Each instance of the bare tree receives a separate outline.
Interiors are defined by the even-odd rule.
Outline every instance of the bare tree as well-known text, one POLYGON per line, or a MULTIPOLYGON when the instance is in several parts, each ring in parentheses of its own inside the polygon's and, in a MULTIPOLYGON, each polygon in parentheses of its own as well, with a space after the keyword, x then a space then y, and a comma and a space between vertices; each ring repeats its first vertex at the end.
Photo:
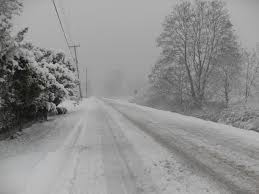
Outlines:
POLYGON ((242 58, 240 46, 237 42, 237 39, 230 30, 229 33, 224 36, 223 41, 224 39, 224 44, 222 44, 221 49, 221 54, 218 60, 219 60, 219 67, 215 73, 219 73, 219 74, 218 78, 221 84, 221 87, 223 91, 224 101, 225 99, 225 105, 228 106, 231 97, 230 95, 234 87, 235 83, 239 82, 238 81, 238 77, 240 77, 241 73, 241 60, 242 58))
POLYGON ((259 75, 259 64, 256 53, 255 51, 251 52, 247 51, 248 50, 243 50, 243 58, 244 70, 244 96, 246 103, 248 99, 252 94, 252 89, 256 87, 257 82, 256 82, 259 75))
POLYGON ((187 78, 184 67, 180 65, 174 63, 165 65, 165 61, 161 58, 154 67, 153 66, 152 72, 149 76, 149 80, 153 85, 161 94, 168 95, 173 95, 175 100, 182 104, 188 97, 189 92, 188 87, 187 78))
POLYGON ((232 27, 228 13, 223 2, 218 0, 208 1, 202 0, 198 0, 193 4, 187 1, 184 1, 174 7, 173 11, 166 19, 163 25, 164 29, 158 40, 158 46, 162 48, 162 53, 163 57, 167 58, 167 63, 171 62, 172 64, 183 65, 187 78, 189 87, 190 95, 194 103, 199 107, 201 106, 204 100, 209 81, 214 70, 220 65, 218 60, 222 53, 222 46, 229 43, 224 38, 230 34, 233 34, 232 27))

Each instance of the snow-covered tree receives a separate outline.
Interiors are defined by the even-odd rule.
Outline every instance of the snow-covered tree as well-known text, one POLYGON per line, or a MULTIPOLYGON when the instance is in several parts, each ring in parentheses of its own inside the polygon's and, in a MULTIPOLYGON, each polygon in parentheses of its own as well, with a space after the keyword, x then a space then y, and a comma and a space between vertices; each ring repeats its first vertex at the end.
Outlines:
POLYGON ((162 73, 162 75, 157 76, 159 83, 164 83, 171 85, 172 90, 177 93, 180 98, 183 99, 183 94, 188 98, 190 98, 197 107, 201 107, 204 101, 207 97, 208 91, 214 72, 220 67, 223 49, 220 48, 230 48, 236 40, 228 12, 224 3, 219 0, 197 0, 193 2, 186 0, 187 1, 182 1, 174 7, 173 11, 167 16, 163 25, 163 30, 158 39, 158 45, 162 50, 159 62, 159 65, 155 65, 155 73, 162 73), (227 40, 226 42, 227 37, 232 37, 227 40))
POLYGON ((242 57, 243 61, 243 85, 244 91, 242 91, 244 94, 245 101, 247 101, 250 96, 252 96, 256 89, 257 89, 259 80, 259 60, 257 56, 256 52, 254 49, 251 53, 247 50, 243 49, 243 53, 242 57))
POLYGON ((31 44, 22 42, 25 31, 18 34, 13 40, 14 44, 0 59, 1 63, 0 72, 1 100, 2 106, 10 110, 15 116, 18 121, 25 119, 34 119, 41 114, 45 116, 47 111, 59 104, 68 96, 73 96, 78 82, 75 75, 75 69, 69 59, 67 59, 64 53, 46 49, 35 47, 31 44))
POLYGON ((21 125, 24 119, 34 119, 40 116, 46 117, 47 111, 52 110, 68 96, 75 96, 76 94, 75 89, 78 83, 78 81, 75 75, 75 69, 71 60, 62 52, 36 47, 30 43, 24 43, 24 36, 29 29, 26 28, 13 36, 11 35, 12 27, 12 21, 13 16, 19 14, 23 5, 20 0, 1 0, 0 5, 0 107, 1 119, 6 118, 3 122, 8 126, 11 122, 11 125, 21 125), (5 118, 1 116, 6 115, 5 118))
MULTIPOLYGON (((10 108, 3 107, 3 98, 8 95, 8 91, 6 90, 8 87, 9 83, 7 80, 9 79, 8 75, 5 75, 5 72, 7 72, 11 70, 7 68, 9 66, 4 62, 7 61, 8 54, 12 50, 17 46, 15 39, 11 36, 12 24, 11 19, 12 21, 13 16, 17 15, 21 12, 22 4, 20 0, 1 0, 0 3, 0 118, 3 124, 7 126, 11 124, 13 124, 12 120, 14 116, 9 109, 10 108)), ((22 33, 23 32, 19 33, 21 35, 22 33)))
POLYGON ((22 6, 22 4, 20 0, 1 0, 0 3, 0 56, 4 54, 4 52, 6 52, 12 44, 12 39, 11 35, 12 23, 11 21, 14 15, 18 15, 20 13, 22 6))
POLYGON ((46 49, 38 48, 39 47, 34 47, 30 44, 26 44, 25 47, 32 51, 34 55, 35 60, 38 65, 48 78, 44 77, 43 80, 45 80, 44 86, 45 94, 49 97, 49 101, 53 102, 56 106, 60 104, 65 97, 70 96, 76 96, 76 91, 75 89, 78 83, 78 81, 75 75, 76 70, 72 63, 71 59, 67 58, 63 52, 46 49))

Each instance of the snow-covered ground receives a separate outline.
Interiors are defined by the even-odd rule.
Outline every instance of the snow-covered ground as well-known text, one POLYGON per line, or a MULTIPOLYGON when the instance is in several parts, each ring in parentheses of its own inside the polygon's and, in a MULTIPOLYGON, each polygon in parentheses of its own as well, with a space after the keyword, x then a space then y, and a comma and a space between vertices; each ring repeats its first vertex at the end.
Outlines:
POLYGON ((69 112, 73 112, 79 110, 80 108, 81 107, 77 105, 79 105, 76 101, 70 100, 66 99, 68 100, 63 101, 59 106, 59 107, 63 107, 67 109, 69 112))
MULTIPOLYGON (((12 140, 0 141, 0 194, 68 194, 72 193, 79 194, 126 194, 144 193, 148 194, 197 193, 256 193, 256 186, 258 186, 259 168, 259 133, 248 131, 164 111, 157 110, 117 100, 91 98, 83 101, 77 109, 62 117, 56 117, 45 123, 36 124, 29 128, 24 130, 23 134, 16 139, 12 140)), ((68 102, 65 106, 70 106, 68 102)))

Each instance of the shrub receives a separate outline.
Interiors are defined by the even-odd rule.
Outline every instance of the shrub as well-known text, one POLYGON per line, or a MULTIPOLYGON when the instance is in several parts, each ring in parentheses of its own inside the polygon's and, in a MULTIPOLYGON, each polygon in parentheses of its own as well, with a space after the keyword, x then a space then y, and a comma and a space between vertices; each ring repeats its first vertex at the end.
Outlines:
POLYGON ((63 107, 57 107, 57 112, 59 115, 64 114, 65 114, 69 111, 65 108, 63 107))

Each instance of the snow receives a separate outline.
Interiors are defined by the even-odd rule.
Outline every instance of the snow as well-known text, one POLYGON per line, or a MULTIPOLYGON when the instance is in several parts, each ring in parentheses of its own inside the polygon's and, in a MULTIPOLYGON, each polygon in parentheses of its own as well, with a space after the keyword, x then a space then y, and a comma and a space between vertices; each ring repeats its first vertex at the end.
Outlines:
POLYGON ((182 193, 228 193, 235 191, 247 191, 252 194, 255 189, 255 180, 251 179, 252 175, 259 175, 258 151, 259 147, 259 137, 256 133, 181 115, 140 106, 122 101, 116 100, 89 98, 82 101, 79 106, 74 107, 73 101, 66 100, 60 105, 69 109, 70 113, 66 115, 53 117, 50 121, 36 124, 29 128, 25 129, 17 139, 0 141, 0 194, 60 194, 77 193, 102 194, 111 193, 115 194, 130 193, 157 193, 161 194, 182 193))
POLYGON ((199 119, 165 111, 162 111, 121 101, 119 102, 105 99, 105 101, 112 105, 112 107, 125 115, 128 119, 142 128, 156 140, 169 149, 175 149, 180 150, 180 155, 187 160, 191 161, 192 165, 198 165, 195 169, 206 175, 211 173, 210 177, 212 177, 220 182, 225 182, 222 186, 236 185, 231 190, 235 189, 235 192, 248 193, 255 191, 255 185, 259 183, 256 177, 259 177, 259 134, 255 132, 236 128, 225 125, 199 119))
POLYGON ((117 100, 107 99, 106 97, 106 100, 113 102, 130 107, 136 107, 144 111, 144 112, 148 112, 152 114, 153 116, 158 118, 162 122, 166 123, 170 122, 174 122, 179 123, 185 125, 185 127, 192 127, 197 126, 206 130, 216 131, 222 134, 226 134, 226 136, 230 136, 234 138, 239 138, 241 142, 251 143, 255 143, 255 145, 259 145, 259 134, 253 131, 248 131, 243 129, 237 128, 227 125, 210 121, 206 121, 198 118, 183 115, 169 111, 158 110, 156 109, 127 102, 123 100, 117 100))
MULTIPOLYGON (((10 140, 0 141, 0 193, 7 194, 26 193, 25 189, 29 191, 35 191, 35 188, 30 188, 30 182, 35 179, 35 185, 43 187, 47 185, 49 179, 53 180, 51 176, 57 175, 56 167, 58 166, 66 160, 64 148, 70 141, 74 133, 72 133, 75 129, 80 120, 80 116, 78 119, 78 113, 65 115, 64 117, 51 118, 51 120, 47 122, 35 124, 29 128, 23 130, 22 135, 17 138, 18 139, 10 140), (37 179, 43 181, 37 183, 37 179)), ((39 191, 33 193, 40 193, 39 191)))
MULTIPOLYGON (((113 109, 107 106, 105 108, 109 115, 114 119, 130 142, 134 142, 135 149, 138 153, 145 165, 145 169, 144 174, 151 176, 152 180, 154 181, 153 186, 157 188, 155 193, 171 194, 172 193, 219 193, 220 190, 222 192, 220 193, 227 192, 222 189, 212 184, 204 177, 198 176, 188 169, 188 166, 180 160, 177 156, 165 149, 146 134, 138 129, 137 127, 128 121, 121 115, 113 109)), ((146 187, 149 183, 145 183, 146 187)))
POLYGON ((56 180, 60 179, 60 176, 67 176, 72 177, 72 173, 70 171, 68 174, 61 172, 63 171, 71 166, 73 167, 75 162, 77 153, 69 150, 75 143, 81 132, 79 127, 83 121, 79 120, 63 143, 60 148, 53 152, 48 153, 47 156, 36 165, 29 174, 29 178, 28 178, 24 194, 33 194, 37 193, 39 194, 50 193, 50 189, 54 189, 52 187, 53 182, 55 184, 56 180))
MULTIPOLYGON (((66 108, 68 111, 68 112, 72 112, 76 111, 80 109, 80 107, 77 103, 77 102, 73 100, 66 99, 58 106, 66 108)), ((82 101, 81 103, 83 103, 82 101)))

